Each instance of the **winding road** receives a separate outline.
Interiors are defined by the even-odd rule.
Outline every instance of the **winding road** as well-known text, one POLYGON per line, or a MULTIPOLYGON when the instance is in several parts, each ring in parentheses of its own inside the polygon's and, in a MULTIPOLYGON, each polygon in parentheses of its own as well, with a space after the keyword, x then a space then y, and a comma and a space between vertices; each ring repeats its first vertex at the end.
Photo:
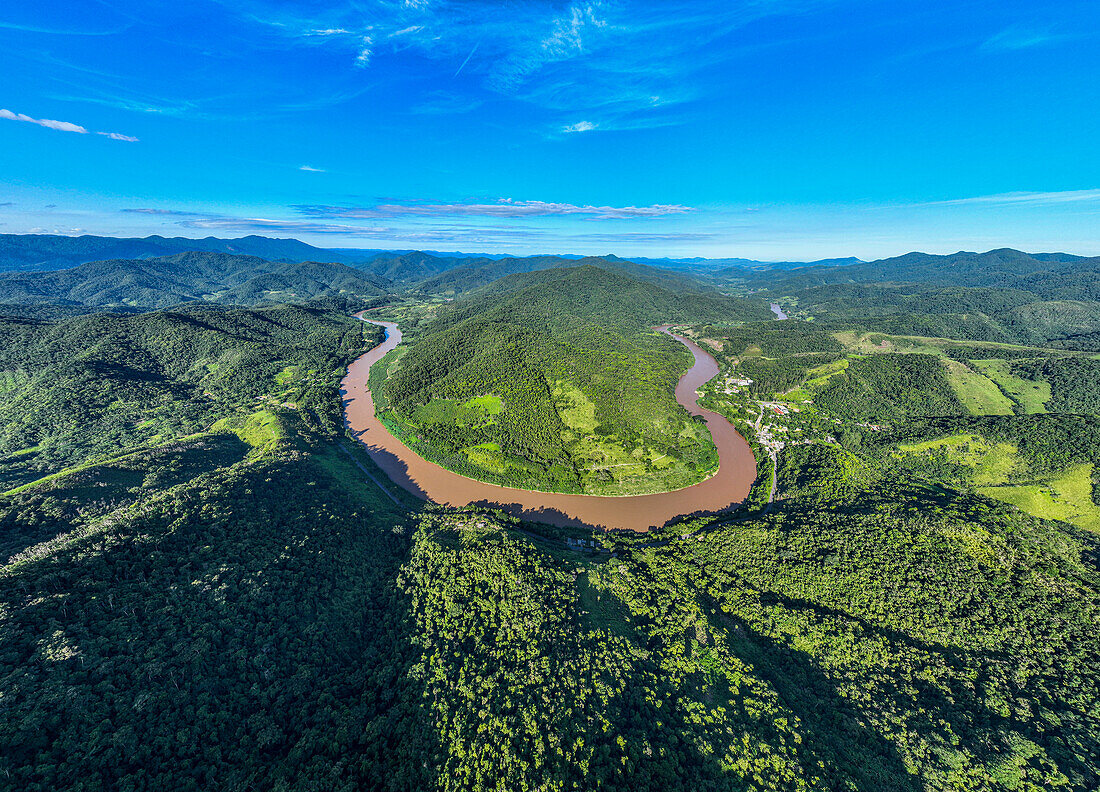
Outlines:
POLYGON ((500 509, 515 516, 556 525, 642 531, 661 526, 681 515, 719 512, 741 503, 747 496, 756 477, 755 461, 750 446, 723 416, 698 406, 696 390, 718 373, 718 366, 712 357, 689 339, 673 334, 667 326, 656 328, 686 346, 694 355, 694 364, 679 380, 675 393, 677 401, 691 414, 704 418, 719 453, 719 472, 702 482, 676 491, 634 496, 602 496, 551 493, 500 486, 467 478, 420 457, 387 430, 377 417, 369 386, 370 367, 401 342, 401 331, 395 323, 371 320, 358 315, 362 320, 385 328, 385 340, 353 362, 341 386, 346 425, 365 447, 371 457, 393 482, 420 498, 455 508, 472 504, 500 509))

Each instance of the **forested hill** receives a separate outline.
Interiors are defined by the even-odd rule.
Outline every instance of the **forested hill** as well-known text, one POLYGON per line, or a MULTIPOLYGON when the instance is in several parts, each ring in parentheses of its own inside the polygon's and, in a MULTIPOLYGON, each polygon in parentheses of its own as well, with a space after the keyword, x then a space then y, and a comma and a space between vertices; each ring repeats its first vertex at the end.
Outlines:
POLYGON ((436 320, 410 339, 411 345, 383 387, 393 425, 408 437, 418 437, 418 452, 462 474, 493 482, 554 491, 624 494, 673 489, 694 483, 712 471, 716 458, 709 435, 675 403, 674 390, 679 376, 691 366, 692 357, 683 347, 651 331, 653 324, 707 319, 719 322, 770 316, 766 302, 726 298, 718 294, 678 293, 639 279, 613 267, 580 266, 506 276, 466 299, 440 309, 436 320))
POLYGON ((193 301, 205 301, 243 305, 278 302, 302 302, 319 297, 342 296, 372 296, 384 293, 388 284, 386 280, 341 264, 309 262, 301 263, 278 263, 256 257, 204 252, 189 252, 169 256, 145 259, 121 259, 91 262, 68 270, 28 273, 0 273, 0 303, 40 304, 94 308, 125 306, 157 308, 193 301))
MULTIPOLYGON (((83 790, 477 792, 504 790, 899 792, 1092 792, 1100 787, 1100 547, 1089 529, 1025 513, 1037 503, 1094 510, 1097 419, 1063 415, 970 417, 939 410, 953 385, 916 376, 970 361, 1038 410, 1081 410, 1094 362, 1080 355, 1059 375, 1056 359, 985 360, 1012 351, 953 343, 941 369, 925 354, 892 355, 879 335, 862 340, 798 321, 723 325, 722 365, 758 363, 758 384, 813 389, 792 432, 853 408, 856 421, 822 421, 832 440, 789 444, 778 456, 779 497, 772 505, 679 522, 656 536, 609 536, 512 521, 485 509, 448 509, 419 503, 392 485, 342 427, 338 389, 344 367, 380 335, 334 297, 322 307, 197 305, 124 316, 104 312, 53 323, 8 319, 0 328, 0 792, 83 790), (870 430, 862 406, 901 406, 898 434, 870 430), (991 488, 1019 490, 1021 509, 983 496, 991 488), (1051 385, 1044 395, 1024 382, 1040 369, 1051 385), (1072 488, 1048 476, 1071 463, 1072 488)), ((607 492, 699 478, 711 464, 696 421, 683 420, 670 391, 691 355, 647 326, 663 319, 757 317, 767 304, 678 293, 610 269, 585 266, 512 277, 507 290, 459 301, 398 304, 391 310, 440 316, 376 369, 409 384, 411 443, 449 448, 486 474, 607 492)))
POLYGON ((246 305, 283 301, 302 301, 321 296, 342 295, 373 296, 388 291, 450 296, 463 294, 507 275, 590 264, 619 270, 677 291, 709 291, 713 288, 701 278, 610 256, 599 258, 556 256, 505 257, 437 255, 420 251, 366 254, 370 251, 326 251, 296 241, 250 237, 238 240, 161 238, 131 239, 3 234, 0 238, 0 303, 63 306, 91 309, 130 307, 157 308, 197 300, 246 305))
MULTIPOLYGON (((689 274, 630 261, 613 256, 572 259, 543 256, 524 258, 505 258, 493 260, 473 259, 462 262, 416 284, 415 291, 424 294, 462 295, 509 275, 559 268, 567 268, 589 265, 607 269, 617 269, 639 279, 656 283, 670 289, 692 291, 710 291, 712 287, 704 281, 689 274)), ((508 289, 513 281, 506 281, 502 288, 508 289)))
POLYGON ((512 272, 548 268, 565 264, 573 259, 556 256, 509 257, 454 256, 434 254, 422 251, 390 252, 377 254, 362 264, 364 269, 408 287, 414 286, 443 273, 458 269, 469 271, 484 268, 488 274, 488 279, 512 272))
MULTIPOLYGON (((350 349, 360 347, 360 326, 343 312, 293 306, 249 310, 190 305, 172 310, 131 315, 93 314, 55 323, 0 319, 0 454, 23 453, 15 465, 25 471, 44 471, 155 439, 161 441, 205 429, 217 419, 251 407, 274 386, 317 385, 316 377, 340 370, 350 349)), ((308 386, 293 401, 316 398, 308 386)), ((337 425, 338 419, 328 415, 329 424, 337 425)))
POLYGON ((717 278, 744 278, 748 269, 759 272, 770 271, 783 271, 796 269, 800 270, 804 269, 849 266, 867 263, 856 257, 838 258, 823 259, 806 262, 785 261, 777 262, 768 262, 746 259, 736 259, 702 260, 699 262, 718 267, 711 273, 717 278))
POLYGON ((675 323, 693 321, 740 321, 772 318, 768 304, 761 299, 730 297, 707 291, 685 290, 686 281, 677 275, 641 265, 634 265, 628 270, 615 261, 600 259, 598 264, 586 263, 578 266, 510 275, 496 280, 473 291, 465 302, 456 304, 456 310, 465 315, 484 311, 510 313, 520 312, 542 317, 551 322, 568 317, 578 318, 621 331, 630 331, 660 323, 675 323))

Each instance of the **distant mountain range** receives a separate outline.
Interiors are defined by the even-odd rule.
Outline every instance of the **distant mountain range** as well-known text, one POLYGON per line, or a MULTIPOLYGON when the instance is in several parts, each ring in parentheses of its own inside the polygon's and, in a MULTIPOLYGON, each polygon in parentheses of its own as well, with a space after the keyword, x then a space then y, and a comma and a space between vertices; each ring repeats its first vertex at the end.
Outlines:
POLYGON ((1100 257, 1090 258, 1061 253, 1029 254, 1008 248, 980 253, 964 252, 948 255, 913 254, 843 267, 812 266, 789 271, 742 273, 743 286, 775 299, 792 298, 801 313, 835 325, 858 325, 894 333, 1056 346, 1079 350, 1100 351, 1100 257))
POLYGON ((277 303, 299 303, 321 298, 368 299, 388 294, 457 297, 498 292, 526 282, 556 283, 533 275, 552 270, 586 268, 618 274, 702 301, 719 290, 748 293, 797 306, 797 313, 837 327, 859 326, 893 333, 1060 346, 1081 350, 1100 350, 1100 259, 1061 253, 1031 254, 1011 249, 936 255, 916 253, 870 262, 853 259, 830 259, 804 264, 796 262, 765 263, 746 259, 632 259, 554 255, 524 257, 430 253, 423 251, 329 251, 292 240, 253 236, 234 240, 149 237, 144 239, 0 235, 0 312, 42 318, 101 310, 140 311, 198 302, 252 306, 277 303), (196 246, 208 249, 166 252, 196 246))
POLYGON ((119 238, 84 235, 77 237, 29 234, 24 235, 4 234, 0 236, 0 271, 30 271, 67 269, 87 262, 111 259, 148 259, 195 251, 255 256, 269 260, 293 262, 314 261, 333 263, 353 263, 360 262, 382 251, 333 251, 315 247, 294 239, 278 239, 252 235, 236 239, 221 239, 210 237, 204 239, 172 238, 153 236, 142 238, 119 238))
POLYGON ((1090 258, 1063 253, 1028 254, 1014 249, 1004 248, 981 253, 965 251, 947 255, 935 255, 916 252, 897 257, 839 267, 808 266, 784 273, 770 272, 746 273, 743 277, 750 283, 785 289, 793 289, 844 283, 930 283, 940 286, 1012 288, 1028 291, 1048 299, 1100 300, 1100 257, 1090 258))
MULTIPOLYGON (((329 249, 316 247, 293 239, 280 239, 253 235, 235 239, 166 237, 122 238, 85 235, 76 237, 34 234, 2 234, 0 238, 0 272, 54 270, 65 269, 93 261, 112 259, 147 259, 194 251, 256 256, 274 261, 341 263, 367 269, 397 281, 416 281, 461 266, 482 266, 495 261, 530 262, 529 271, 542 268, 537 262, 561 262, 590 258, 582 255, 562 254, 519 257, 503 254, 367 249, 329 249)), ((814 265, 826 266, 859 263, 857 258, 833 259, 814 262, 767 262, 737 258, 710 259, 702 258, 656 258, 632 257, 631 261, 660 268, 715 273, 725 270, 760 269, 785 269, 814 265)))

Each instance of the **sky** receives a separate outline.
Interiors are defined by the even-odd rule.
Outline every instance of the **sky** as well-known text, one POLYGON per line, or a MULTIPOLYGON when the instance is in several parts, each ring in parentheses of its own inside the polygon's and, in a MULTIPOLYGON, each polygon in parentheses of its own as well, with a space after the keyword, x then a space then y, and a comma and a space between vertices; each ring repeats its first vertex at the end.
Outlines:
POLYGON ((849 256, 871 259, 917 250, 938 253, 1006 247, 1100 255, 1100 9, 1095 0, 669 0, 654 3, 623 0, 325 0, 6 0, 0 7, 0 233, 294 237, 318 246, 512 253, 561 253, 803 260, 849 256))

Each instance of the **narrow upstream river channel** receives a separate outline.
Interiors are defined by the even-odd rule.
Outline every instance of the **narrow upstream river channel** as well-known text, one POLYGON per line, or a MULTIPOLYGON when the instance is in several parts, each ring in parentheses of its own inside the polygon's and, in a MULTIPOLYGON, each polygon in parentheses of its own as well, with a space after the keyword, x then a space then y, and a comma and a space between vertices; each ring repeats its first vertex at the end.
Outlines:
POLYGON ((401 331, 394 323, 359 318, 385 328, 385 340, 350 364, 341 388, 346 422, 354 435, 365 445, 372 459, 392 481, 419 498, 454 507, 476 504, 499 509, 515 516, 560 526, 581 526, 642 531, 661 526, 680 515, 719 512, 741 503, 747 496, 756 477, 755 459, 747 442, 723 416, 698 406, 696 390, 719 373, 714 359, 691 340, 671 333, 667 326, 656 328, 686 346, 694 354, 694 365, 680 378, 675 391, 676 400, 691 414, 703 417, 719 452, 719 472, 704 481, 676 491, 636 496, 601 496, 549 493, 501 486, 470 479, 423 459, 389 432, 375 415, 375 406, 369 388, 369 368, 402 341, 401 331))

